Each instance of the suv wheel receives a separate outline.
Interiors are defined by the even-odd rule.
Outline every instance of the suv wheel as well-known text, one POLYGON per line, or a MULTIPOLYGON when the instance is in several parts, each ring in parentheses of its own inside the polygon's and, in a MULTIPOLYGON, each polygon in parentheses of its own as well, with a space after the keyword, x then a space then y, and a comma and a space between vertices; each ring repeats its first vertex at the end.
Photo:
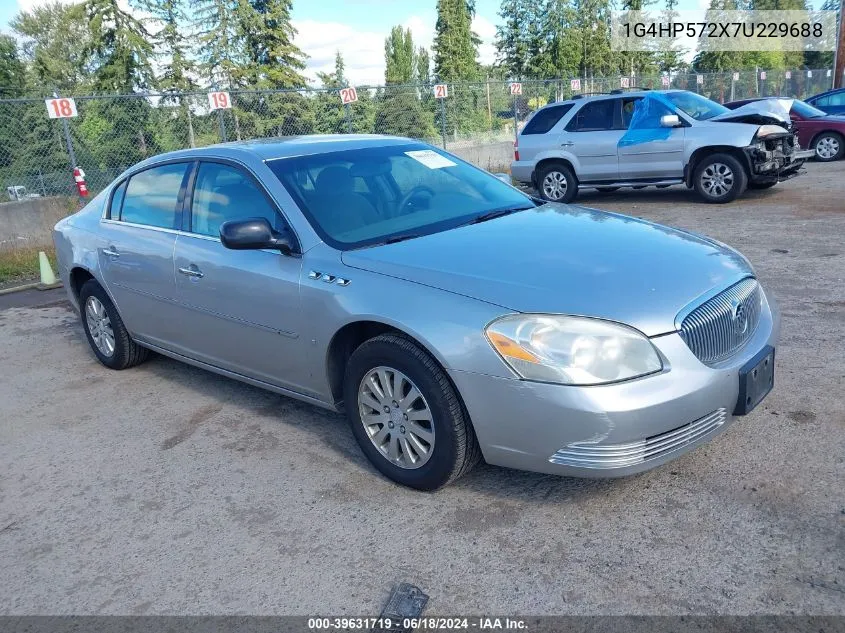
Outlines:
POLYGON ((744 169, 738 160, 729 154, 715 153, 702 159, 695 168, 693 179, 694 188, 705 201, 711 203, 724 203, 732 201, 746 189, 747 183, 747 176, 744 169))
POLYGON ((354 351, 347 365, 344 381, 344 400, 346 412, 354 436, 365 455, 380 472, 397 483, 421 490, 432 491, 448 484, 467 472, 480 461, 481 453, 472 426, 455 390, 442 368, 422 349, 411 340, 396 334, 382 334, 364 343, 354 351))
POLYGON ((845 143, 842 136, 834 132, 824 132, 815 139, 813 146, 816 153, 815 156, 816 160, 823 162, 829 162, 841 158, 845 149, 845 143))
POLYGON ((567 203, 573 200, 577 194, 577 180, 569 167, 561 163, 552 163, 542 169, 538 179, 540 196, 544 199, 553 202, 567 203))

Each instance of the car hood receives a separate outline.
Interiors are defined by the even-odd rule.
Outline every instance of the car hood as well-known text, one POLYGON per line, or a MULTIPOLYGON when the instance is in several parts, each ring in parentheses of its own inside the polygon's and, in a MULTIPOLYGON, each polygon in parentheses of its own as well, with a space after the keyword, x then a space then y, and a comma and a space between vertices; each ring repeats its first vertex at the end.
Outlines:
POLYGON ((396 243, 342 252, 342 260, 346 265, 446 290, 521 312, 560 313, 597 317, 626 323, 651 336, 676 331, 675 317, 682 308, 716 287, 722 288, 753 271, 743 256, 724 245, 696 235, 629 217, 571 205, 547 204, 540 207, 484 222, 396 243))
POLYGON ((789 112, 792 106, 793 99, 765 99, 748 103, 726 113, 710 118, 709 121, 715 121, 748 123, 761 125, 770 124, 790 126, 789 112))

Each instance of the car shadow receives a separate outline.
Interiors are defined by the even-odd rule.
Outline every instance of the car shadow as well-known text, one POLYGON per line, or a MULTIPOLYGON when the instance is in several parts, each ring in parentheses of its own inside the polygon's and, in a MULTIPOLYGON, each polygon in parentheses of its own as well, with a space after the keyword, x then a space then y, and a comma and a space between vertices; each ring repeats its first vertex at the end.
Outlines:
MULTIPOLYGON (((219 405, 218 411, 227 405, 237 407, 247 416, 251 414, 262 420, 310 433, 317 442, 321 451, 327 449, 338 459, 347 460, 356 467, 367 471, 367 475, 392 485, 370 463, 361 451, 350 430, 344 415, 279 394, 160 355, 153 355, 149 361, 136 370, 149 372, 159 379, 174 382, 219 405)), ((449 486, 467 490, 486 497, 508 497, 540 502, 601 495, 618 486, 618 479, 580 479, 547 474, 532 473, 494 466, 482 462, 469 473, 449 486)), ((184 435, 185 422, 174 419, 173 438, 184 435)), ((175 445, 171 437, 162 441, 162 450, 167 450, 175 445)), ((284 444, 280 443, 273 450, 284 450, 284 444)), ((213 407, 200 407, 207 410, 213 407)))
POLYGON ((657 189, 651 187, 640 190, 624 188, 612 193, 602 193, 595 190, 586 190, 578 193, 576 198, 571 204, 597 208, 601 208, 603 204, 610 203, 615 205, 622 204, 659 203, 663 204, 672 203, 698 203, 703 208, 715 206, 724 206, 739 205, 743 203, 764 201, 778 195, 782 183, 769 189, 759 190, 748 189, 735 200, 724 205, 712 205, 703 201, 694 190, 679 186, 675 186, 663 189, 657 189))

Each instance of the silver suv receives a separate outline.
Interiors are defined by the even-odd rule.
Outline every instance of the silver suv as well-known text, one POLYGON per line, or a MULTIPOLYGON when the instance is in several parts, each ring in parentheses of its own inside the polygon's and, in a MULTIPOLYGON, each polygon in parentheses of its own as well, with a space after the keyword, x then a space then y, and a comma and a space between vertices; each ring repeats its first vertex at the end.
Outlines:
POLYGON ((744 192, 745 188, 764 189, 795 175, 813 151, 801 151, 791 130, 788 112, 779 112, 778 105, 758 102, 732 110, 693 92, 670 90, 588 96, 550 104, 538 110, 528 121, 519 135, 511 170, 513 179, 534 186, 545 200, 566 203, 574 199, 579 189, 596 189, 601 192, 610 192, 622 187, 668 186, 682 184, 695 189, 705 201, 717 203, 729 202, 744 192))

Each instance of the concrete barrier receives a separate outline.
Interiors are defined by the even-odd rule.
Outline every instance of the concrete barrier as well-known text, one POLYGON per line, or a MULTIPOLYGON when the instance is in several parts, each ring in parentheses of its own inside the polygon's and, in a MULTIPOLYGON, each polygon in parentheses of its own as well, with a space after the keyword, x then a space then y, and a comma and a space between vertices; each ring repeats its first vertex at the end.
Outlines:
POLYGON ((11 201, 0 204, 0 252, 29 247, 46 247, 52 245, 52 230, 57 221, 76 211, 78 203, 74 197, 49 197, 35 198, 19 201, 11 201))

